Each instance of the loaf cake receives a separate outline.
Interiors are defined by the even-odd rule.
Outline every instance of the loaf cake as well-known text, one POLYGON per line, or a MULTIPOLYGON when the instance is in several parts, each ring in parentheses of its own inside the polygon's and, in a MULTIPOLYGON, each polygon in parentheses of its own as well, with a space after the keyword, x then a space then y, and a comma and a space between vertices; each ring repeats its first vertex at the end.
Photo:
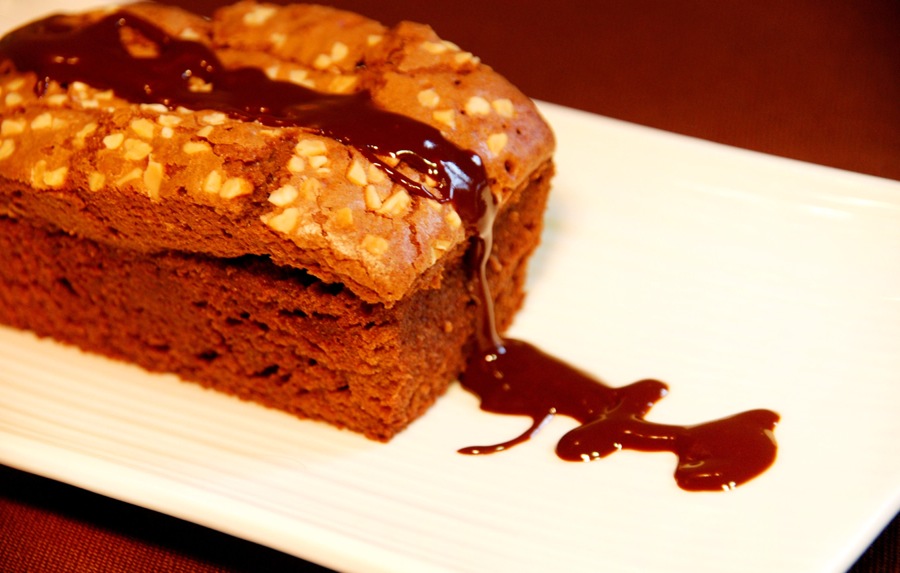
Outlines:
POLYGON ((359 15, 315 5, 276 6, 242 1, 203 18, 175 8, 147 3, 74 15, 55 16, 7 34, 0 44, 0 322, 157 372, 166 372, 242 398, 386 441, 422 414, 461 372, 488 325, 503 331, 521 305, 527 260, 538 242, 552 172, 553 135, 531 101, 475 56, 438 37, 428 26, 405 22, 389 28, 359 15))

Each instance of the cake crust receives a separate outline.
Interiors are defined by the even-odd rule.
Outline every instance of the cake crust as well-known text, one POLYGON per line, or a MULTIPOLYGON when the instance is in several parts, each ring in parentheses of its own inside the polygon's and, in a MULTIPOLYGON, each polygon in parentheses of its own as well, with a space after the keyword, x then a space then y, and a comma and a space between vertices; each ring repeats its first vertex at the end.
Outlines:
MULTIPOLYGON (((393 304, 434 277, 429 271, 466 239, 467 232, 452 204, 412 196, 352 147, 299 127, 273 127, 232 118, 220 112, 131 103, 111 92, 76 82, 64 87, 52 82, 41 96, 34 94, 35 75, 0 62, 0 178, 0 212, 107 244, 150 253, 175 250, 219 257, 268 256, 277 264, 302 269, 327 282, 341 282, 366 301, 393 304)), ((295 5, 284 7, 244 2, 219 10, 209 21, 171 7, 146 3, 122 8, 157 24, 172 36, 205 43, 228 67, 258 67, 271 77, 331 93, 369 92, 375 105, 438 128, 447 140, 482 157, 491 188, 501 205, 553 153, 553 137, 531 101, 477 58, 436 36, 428 26, 404 22, 390 29, 361 16, 321 6, 295 5)), ((135 53, 154 48, 141 38, 123 35, 123 43, 135 53)), ((107 15, 103 11, 68 17, 89 23, 107 15)))

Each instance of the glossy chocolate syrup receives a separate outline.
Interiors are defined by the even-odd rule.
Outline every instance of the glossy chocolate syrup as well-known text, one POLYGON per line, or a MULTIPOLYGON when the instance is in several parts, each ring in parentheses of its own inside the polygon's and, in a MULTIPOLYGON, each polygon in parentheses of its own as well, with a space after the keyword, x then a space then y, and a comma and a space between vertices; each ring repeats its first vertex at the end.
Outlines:
POLYGON ((592 461, 622 449, 672 452, 679 458, 674 478, 681 488, 694 491, 732 489, 761 473, 774 462, 776 450, 773 432, 779 415, 767 410, 753 410, 715 421, 689 426, 664 425, 646 421, 644 417, 654 404, 668 393, 667 385, 655 380, 641 380, 625 387, 613 388, 521 341, 505 339, 501 352, 489 355, 488 359, 473 358, 462 380, 463 385, 481 398, 481 408, 491 412, 530 416, 533 424, 526 432, 509 441, 489 446, 475 446, 462 449, 461 453, 480 454, 499 452, 526 440, 555 415, 570 416, 582 424, 563 436, 557 446, 557 456, 570 461, 592 461))
POLYGON ((196 110, 216 110, 237 118, 278 126, 298 126, 356 148, 392 178, 415 194, 433 198, 441 202, 451 201, 465 221, 478 221, 483 218, 490 195, 481 158, 476 154, 460 149, 442 137, 440 131, 426 124, 375 107, 367 91, 351 95, 323 94, 293 83, 272 80, 259 68, 226 69, 213 51, 201 43, 173 38, 146 20, 124 13, 115 13, 87 26, 72 26, 65 18, 51 17, 25 26, 13 32, 0 43, 0 55, 11 60, 17 69, 35 71, 38 76, 35 92, 42 94, 51 80, 66 85, 77 80, 99 89, 111 89, 120 97, 134 102, 163 104, 171 108, 180 106, 196 110), (157 48, 152 56, 136 57, 123 45, 122 36, 125 29, 137 32, 157 48), (438 196, 392 167, 385 160, 399 160, 412 169, 437 181, 438 196), (197 89, 198 84, 211 86, 211 90, 197 89))
MULTIPOLYGON (((37 72, 36 94, 43 94, 51 80, 64 85, 78 80, 100 89, 111 89, 120 97, 139 103, 160 103, 167 106, 217 110, 243 120, 281 126, 298 126, 356 148, 414 194, 451 202, 469 227, 477 231, 474 248, 482 300, 492 301, 485 268, 490 253, 495 206, 480 158, 449 143, 435 128, 377 108, 366 91, 351 95, 326 95, 289 83, 272 80, 255 68, 225 69, 213 52, 200 43, 172 38, 145 20, 119 12, 90 25, 73 27, 54 17, 24 27, 0 41, 0 57, 10 59, 18 69, 37 72), (121 42, 121 30, 126 27, 137 31, 158 48, 152 57, 133 57, 121 42), (437 181, 437 195, 385 163, 387 157, 437 181), (210 91, 193 91, 190 84, 198 79, 212 86, 210 91)), ((463 448, 462 454, 496 453, 525 441, 555 415, 569 416, 581 423, 558 442, 557 453, 564 460, 591 461, 621 449, 673 452, 679 458, 674 478, 686 490, 729 490, 760 474, 773 463, 777 451, 773 433, 779 415, 767 410, 754 410, 716 421, 687 426, 657 424, 644 419, 652 406, 668 392, 665 384, 648 379, 615 389, 521 341, 500 338, 495 328, 492 304, 482 304, 481 351, 472 358, 462 378, 463 386, 480 397, 482 410, 532 417, 532 426, 522 435, 501 444, 463 448)))

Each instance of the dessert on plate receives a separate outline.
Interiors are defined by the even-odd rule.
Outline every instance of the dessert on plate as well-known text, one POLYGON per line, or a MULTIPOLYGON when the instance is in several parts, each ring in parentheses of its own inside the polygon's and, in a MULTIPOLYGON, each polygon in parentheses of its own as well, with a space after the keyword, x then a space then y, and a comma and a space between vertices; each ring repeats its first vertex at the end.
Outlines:
POLYGON ((522 303, 527 260, 540 239, 542 217, 553 171, 554 138, 532 101, 475 56, 440 38, 427 26, 405 22, 389 28, 357 14, 315 5, 275 6, 241 1, 205 19, 176 8, 146 3, 49 18, 8 33, 0 43, 0 322, 159 372, 165 372, 249 400, 386 441, 423 413, 459 374, 486 331, 505 329, 522 303))

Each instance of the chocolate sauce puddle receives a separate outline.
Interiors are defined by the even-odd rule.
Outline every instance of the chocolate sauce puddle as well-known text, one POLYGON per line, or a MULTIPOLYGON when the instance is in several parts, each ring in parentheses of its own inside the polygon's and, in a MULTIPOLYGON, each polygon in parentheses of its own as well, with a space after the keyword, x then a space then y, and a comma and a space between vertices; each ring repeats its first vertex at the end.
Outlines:
POLYGON ((658 424, 644 419, 651 407, 669 391, 663 382, 643 380, 615 389, 522 341, 501 338, 496 330, 485 266, 491 251, 495 205, 480 157, 455 146, 432 127, 376 107, 367 91, 349 95, 326 95, 291 83, 272 80, 257 68, 226 69, 211 50, 201 43, 176 39, 139 17, 121 11, 84 26, 74 26, 55 16, 24 26, 0 40, 0 57, 11 60, 18 70, 32 70, 39 76, 34 91, 42 96, 52 80, 64 85, 78 80, 99 89, 111 89, 120 97, 136 103, 158 103, 169 107, 216 110, 245 121, 258 121, 266 125, 299 127, 354 147, 413 194, 452 203, 470 230, 474 230, 475 264, 483 311, 479 351, 470 361, 461 379, 463 386, 480 397, 483 411, 529 416, 533 423, 525 433, 500 444, 462 448, 464 454, 487 454, 505 450, 527 440, 555 415, 570 416, 582 424, 564 435, 556 447, 559 458, 572 461, 592 461, 622 449, 672 452, 679 458, 674 479, 685 490, 729 490, 759 475, 773 463, 777 449, 773 432, 780 416, 768 410, 753 410, 711 422, 685 426, 658 424), (156 45, 157 54, 136 58, 123 44, 121 32, 128 27, 156 45), (397 169, 399 163, 438 182, 434 192, 397 169), (207 90, 196 90, 197 81, 212 87, 207 90))
POLYGON ((642 380, 620 388, 610 388, 589 375, 546 354, 526 342, 506 339, 501 350, 472 359, 462 379, 462 385, 481 398, 481 408, 494 413, 525 415, 534 421, 527 431, 515 438, 499 444, 464 448, 460 453, 483 454, 499 452, 525 441, 555 415, 570 416, 582 424, 563 436, 556 447, 557 456, 568 461, 593 461, 623 448, 651 452, 663 451, 677 454, 678 462, 674 477, 681 488, 692 491, 732 489, 765 471, 775 461, 776 447, 773 431, 779 417, 769 410, 753 410, 711 422, 688 426, 656 424, 643 419, 654 404, 668 393, 667 385, 656 380, 642 380))

